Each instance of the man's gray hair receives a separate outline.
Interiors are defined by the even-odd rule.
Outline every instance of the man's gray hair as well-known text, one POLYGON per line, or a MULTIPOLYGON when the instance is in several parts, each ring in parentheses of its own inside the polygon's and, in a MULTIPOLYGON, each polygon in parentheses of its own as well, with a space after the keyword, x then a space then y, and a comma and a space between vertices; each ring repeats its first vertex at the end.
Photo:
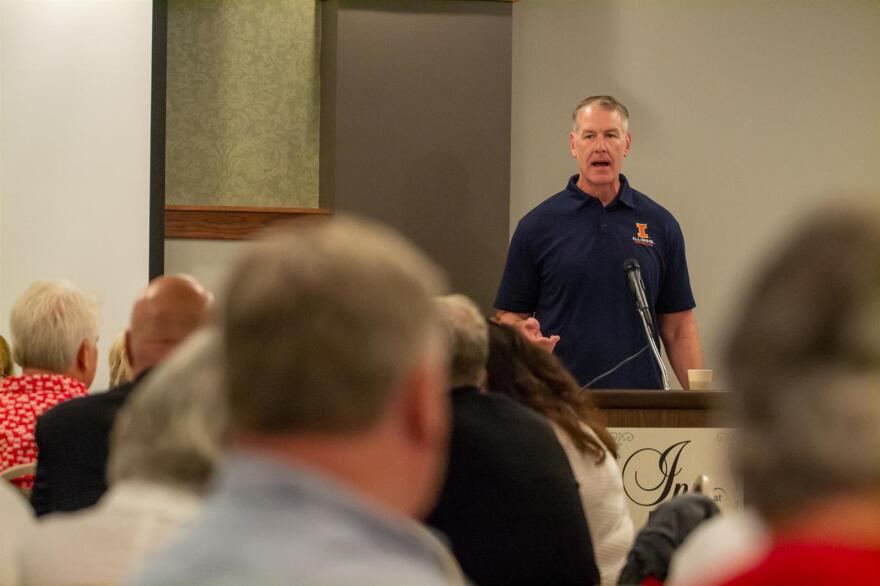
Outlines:
POLYGON ((112 483, 128 480, 138 480, 173 486, 198 493, 203 492, 221 456, 228 430, 228 418, 221 376, 223 358, 219 332, 211 329, 195 333, 141 383, 118 415, 114 426, 108 466, 108 479, 112 483))
POLYGON ((619 113, 622 123, 624 132, 628 132, 629 128, 629 113, 627 108, 620 102, 612 96, 602 95, 598 96, 591 96, 584 99, 576 106, 572 114, 572 132, 578 131, 578 122, 577 118, 579 111, 588 106, 595 105, 602 109, 610 111, 615 111, 619 113))
POLYGON ((258 244, 233 270, 225 302, 224 316, 227 382, 233 426, 237 429, 267 434, 310 432, 347 433, 371 428, 387 410, 395 384, 433 344, 440 345, 432 298, 443 289, 443 276, 437 267, 408 241, 388 228, 363 220, 341 217, 325 221, 303 222, 258 244))
POLYGON ((460 294, 454 294, 437 298, 436 302, 439 315, 445 331, 449 345, 450 361, 450 381, 453 387, 467 385, 478 385, 481 381, 489 355, 488 323, 475 303, 469 298, 460 294))
POLYGON ((87 295, 68 282, 39 281, 32 284, 17 300, 10 311, 10 327, 14 360, 23 368, 31 368, 60 373, 67 372, 74 363, 83 340, 94 346, 98 336, 99 321, 97 304, 87 295))
POLYGON ((741 311, 742 318, 729 341, 727 354, 740 432, 731 451, 751 501, 770 518, 796 511, 806 502, 843 492, 880 490, 880 356, 880 211, 836 204, 837 209, 825 210, 803 223, 795 236, 763 271, 741 311))

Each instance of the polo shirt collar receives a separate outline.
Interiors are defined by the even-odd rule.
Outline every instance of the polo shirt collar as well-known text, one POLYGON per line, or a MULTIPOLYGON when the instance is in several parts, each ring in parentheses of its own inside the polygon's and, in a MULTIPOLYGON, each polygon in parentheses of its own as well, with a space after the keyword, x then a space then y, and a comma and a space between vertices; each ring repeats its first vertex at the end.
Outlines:
MULTIPOLYGON (((619 175, 621 186, 618 195, 609 207, 613 206, 618 203, 622 204, 630 208, 635 208, 635 198, 633 190, 630 186, 628 181, 624 175, 619 175)), ((583 203, 583 198, 595 199, 583 191, 576 185, 579 178, 579 174, 574 174, 569 180, 567 190, 577 199, 583 203)))

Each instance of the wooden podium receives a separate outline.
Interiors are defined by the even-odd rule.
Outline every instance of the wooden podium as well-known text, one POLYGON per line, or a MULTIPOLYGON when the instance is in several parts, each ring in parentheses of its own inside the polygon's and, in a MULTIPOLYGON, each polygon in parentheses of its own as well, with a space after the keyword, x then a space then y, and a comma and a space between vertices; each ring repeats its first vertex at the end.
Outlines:
POLYGON ((681 391, 597 389, 589 391, 590 397, 603 413, 608 427, 695 428, 715 428, 728 427, 730 423, 727 415, 728 393, 720 391, 681 391))

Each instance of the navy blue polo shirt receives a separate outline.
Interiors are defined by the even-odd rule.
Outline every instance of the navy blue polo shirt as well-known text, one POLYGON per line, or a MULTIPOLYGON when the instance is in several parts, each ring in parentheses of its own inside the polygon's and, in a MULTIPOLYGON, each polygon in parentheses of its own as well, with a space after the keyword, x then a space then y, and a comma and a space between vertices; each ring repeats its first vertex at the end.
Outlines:
MULTIPOLYGON (((495 305, 497 309, 535 315, 545 335, 558 334, 560 339, 555 352, 582 385, 610 369, 645 346, 646 339, 623 268, 624 260, 631 257, 638 260, 655 323, 657 314, 678 312, 696 307, 689 281, 683 236, 677 222, 667 210, 630 186, 626 178, 620 174, 621 187, 617 198, 606 207, 577 187, 578 175, 574 175, 564 190, 546 200, 523 217, 514 232, 495 305)), ((638 357, 592 385, 596 388, 662 388, 662 378, 650 352, 646 350, 638 357)))

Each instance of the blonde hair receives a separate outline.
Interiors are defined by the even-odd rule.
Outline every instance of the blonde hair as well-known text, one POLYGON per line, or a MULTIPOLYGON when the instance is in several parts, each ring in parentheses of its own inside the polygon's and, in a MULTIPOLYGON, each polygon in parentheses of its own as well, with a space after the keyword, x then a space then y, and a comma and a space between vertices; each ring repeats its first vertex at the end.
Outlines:
POLYGON ((4 378, 12 374, 13 370, 13 363, 10 348, 6 340, 3 336, 0 336, 0 378, 4 378))
POLYGON ((442 288, 443 279, 437 267, 402 236, 383 226, 363 220, 339 217, 319 223, 298 223, 258 244, 232 271, 225 306, 225 362, 232 421, 236 428, 267 433, 314 431, 341 433, 367 429, 385 413, 394 383, 437 337, 432 299, 442 288))
POLYGON ((110 375, 109 387, 115 387, 121 384, 131 381, 133 377, 132 369, 129 363, 126 351, 126 335, 123 330, 114 340, 110 347, 108 355, 108 360, 110 375))
POLYGON ((54 282, 40 281, 32 284, 17 300, 11 309, 10 322, 14 359, 23 368, 33 368, 60 373, 66 372, 73 364, 83 340, 94 346, 98 335, 98 310, 95 302, 69 282, 54 282))

